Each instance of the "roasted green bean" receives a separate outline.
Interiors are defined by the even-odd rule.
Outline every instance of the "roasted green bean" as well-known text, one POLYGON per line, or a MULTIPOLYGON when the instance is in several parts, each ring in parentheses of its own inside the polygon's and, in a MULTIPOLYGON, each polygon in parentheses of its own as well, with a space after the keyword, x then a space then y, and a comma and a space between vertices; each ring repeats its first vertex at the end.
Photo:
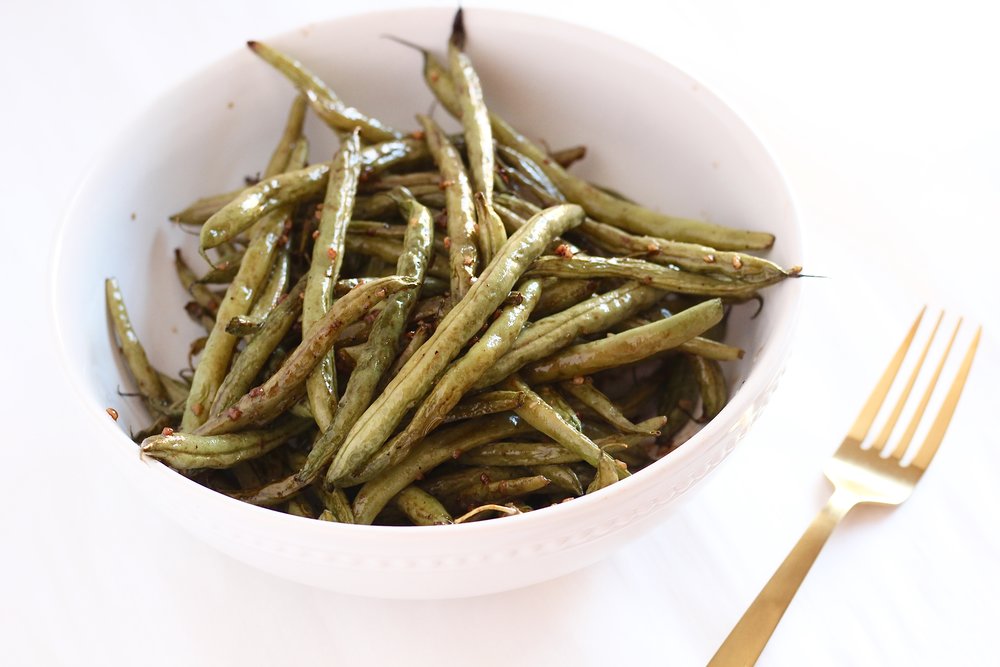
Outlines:
POLYGON ((420 348, 355 424, 327 473, 327 480, 346 477, 366 460, 388 439, 406 411, 416 405, 487 318, 503 301, 528 264, 539 255, 552 239, 579 223, 583 213, 579 207, 568 205, 547 209, 536 216, 513 236, 474 284, 467 295, 445 317, 427 343, 420 348))

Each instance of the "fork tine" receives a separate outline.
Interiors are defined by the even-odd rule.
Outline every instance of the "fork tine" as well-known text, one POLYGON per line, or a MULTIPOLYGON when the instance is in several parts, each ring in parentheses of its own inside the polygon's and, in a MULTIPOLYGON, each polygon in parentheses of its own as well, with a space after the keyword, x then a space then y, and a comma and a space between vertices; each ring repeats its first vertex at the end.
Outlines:
POLYGON ((907 352, 913 340, 922 318, 926 310, 926 305, 921 310, 901 345, 885 370, 848 433, 847 439, 853 439, 860 444, 865 438, 891 386, 907 352))
POLYGON ((962 392, 974 358, 981 335, 982 328, 980 325, 973 339, 939 412, 924 441, 914 458, 911 465, 923 470, 927 468, 938 449, 945 434, 962 392))
POLYGON ((877 451, 881 450, 888 440, 898 420, 907 401, 934 339, 944 316, 943 310, 937 319, 921 353, 910 375, 904 388, 895 405, 891 414, 873 443, 870 447, 877 451))
POLYGON ((962 323, 962 319, 960 318, 949 340, 944 352, 906 429, 891 455, 898 460, 902 458, 910 444, 934 390, 962 323))

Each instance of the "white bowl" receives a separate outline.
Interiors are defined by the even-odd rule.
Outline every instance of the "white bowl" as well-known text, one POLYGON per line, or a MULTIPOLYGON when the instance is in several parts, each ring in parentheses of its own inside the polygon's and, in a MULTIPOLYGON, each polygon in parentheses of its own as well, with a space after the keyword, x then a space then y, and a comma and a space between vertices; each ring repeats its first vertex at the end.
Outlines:
MULTIPOLYGON (((736 393, 720 415, 678 450, 619 484, 569 503, 519 516, 457 526, 411 528, 343 525, 304 519, 244 504, 201 487, 157 462, 142 460, 126 431, 142 427, 148 419, 138 402, 120 397, 116 388, 131 386, 109 337, 103 302, 103 278, 118 277, 137 330, 157 367, 171 371, 184 367, 187 344, 198 332, 181 310, 186 299, 172 272, 172 251, 182 245, 194 258, 194 238, 167 222, 167 216, 196 197, 230 189, 265 163, 292 97, 290 85, 243 47, 168 93, 132 123, 86 177, 64 220, 55 256, 52 287, 53 311, 65 366, 95 424, 88 445, 110 460, 178 524, 238 559, 301 583, 364 596, 411 598, 462 597, 505 590, 549 579, 588 565, 666 517, 678 499, 717 466, 743 436, 776 385, 788 349, 800 292, 795 280, 768 290, 764 312, 751 323, 748 308, 738 308, 730 325, 731 341, 747 349, 746 360, 727 366, 736 393), (115 424, 104 411, 110 405, 122 414, 115 424)), ((543 137, 555 148, 585 142, 589 155, 573 170, 663 210, 740 227, 769 230, 778 237, 770 258, 788 266, 801 260, 798 224, 788 186, 761 141, 734 112, 687 74, 635 47, 596 32, 554 20, 476 8, 466 12, 470 52, 480 72, 489 104, 530 136, 543 137)), ((348 102, 400 128, 414 127, 413 114, 431 107, 417 54, 379 36, 389 33, 438 49, 446 43, 452 10, 440 8, 364 14, 315 25, 268 40, 307 63, 348 102)), ((310 120, 314 160, 326 159, 335 146, 331 133, 310 120)))

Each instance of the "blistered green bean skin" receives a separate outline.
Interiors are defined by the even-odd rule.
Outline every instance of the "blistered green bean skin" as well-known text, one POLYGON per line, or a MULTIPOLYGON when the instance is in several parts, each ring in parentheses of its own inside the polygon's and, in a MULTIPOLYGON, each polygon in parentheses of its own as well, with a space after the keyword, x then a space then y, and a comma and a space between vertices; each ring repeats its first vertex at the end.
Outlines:
MULTIPOLYGON (((306 331, 329 310, 332 304, 334 288, 339 276, 345 252, 345 239, 353 211, 353 206, 361 171, 359 134, 355 131, 344 142, 333 159, 322 214, 314 244, 305 292, 302 314, 303 327, 306 331)), ((333 355, 328 355, 320 363, 307 380, 307 392, 310 408, 321 430, 325 431, 332 421, 338 402, 335 365, 333 355)))
POLYGON ((392 276, 374 280, 359 286, 337 301, 325 316, 304 333, 302 342, 288 357, 277 372, 259 387, 252 389, 224 413, 210 419, 198 428, 197 434, 208 435, 233 432, 253 424, 259 425, 266 423, 297 402, 304 392, 304 384, 307 376, 332 347, 338 333, 343 327, 359 318, 374 305, 390 295, 403 289, 416 289, 416 281, 410 278, 392 276))
POLYGON ((594 480, 588 486, 586 490, 588 494, 609 486, 619 480, 618 474, 619 469, 611 458, 607 457, 599 462, 594 480))
POLYGON ((308 99, 317 115, 334 130, 349 132, 357 127, 366 141, 374 143, 400 138, 402 134, 381 122, 365 115, 356 109, 345 105, 327 85, 316 76, 304 68, 300 62, 261 42, 250 41, 246 44, 255 53, 289 79, 308 99))
POLYGON ((528 364, 540 360, 571 343, 580 336, 603 331, 654 303, 661 295, 657 290, 632 282, 582 302, 565 310, 540 320, 523 332, 511 351, 485 372, 475 384, 476 389, 493 385, 528 364))
POLYGON ((397 465, 384 471, 364 485, 355 497, 353 507, 357 523, 370 524, 384 507, 398 492, 442 463, 460 457, 465 452, 490 442, 528 433, 532 429, 515 417, 497 415, 490 417, 466 421, 456 425, 436 431, 415 447, 412 453, 397 465))
POLYGON ((370 472, 376 473, 387 467, 396 463, 408 453, 414 444, 443 422, 449 411, 456 406, 462 397, 470 388, 483 368, 488 368, 506 353, 511 347, 527 321, 540 293, 539 281, 528 281, 519 287, 521 300, 502 309, 497 317, 478 341, 442 375, 422 403, 405 429, 391 440, 375 458, 382 462, 370 468, 370 472))
POLYGON ((528 264, 542 252, 552 239, 578 224, 583 216, 582 209, 571 204, 547 209, 534 217, 508 241, 501 252, 485 270, 466 295, 444 318, 430 339, 414 355, 356 423, 331 465, 327 478, 338 479, 345 477, 370 457, 390 436, 406 412, 419 402, 467 342, 508 295, 528 264))
POLYGON ((401 511, 416 525, 445 525, 453 523, 453 519, 444 506, 432 495, 416 486, 410 485, 397 494, 394 501, 401 511))
POLYGON ((442 185, 445 189, 450 272, 452 299, 457 302, 467 294, 477 276, 478 259, 476 217, 471 187, 459 154, 438 125, 428 117, 420 115, 418 119, 423 127, 429 149, 442 175, 442 185))
MULTIPOLYGON (((736 230, 705 222, 666 215, 618 198, 571 174, 550 158, 541 147, 532 142, 495 114, 490 113, 493 134, 498 141, 517 150, 538 164, 567 199, 582 206, 592 217, 636 233, 680 241, 698 243, 725 250, 763 249, 772 246, 775 238, 770 233, 736 230)), ((440 103, 456 118, 461 118, 461 109, 454 83, 449 73, 429 52, 424 52, 424 77, 440 103)))
POLYGON ((687 309, 671 317, 600 340, 572 346, 522 369, 523 378, 530 383, 545 383, 585 376, 604 370, 636 362, 673 347, 698 335, 721 320, 723 313, 721 300, 713 299, 687 309))
POLYGON ((179 432, 151 436, 143 440, 141 447, 143 454, 162 460, 175 469, 183 470, 203 468, 228 468, 242 461, 260 457, 295 436, 304 433, 313 426, 310 421, 293 418, 264 430, 205 436, 179 432))
POLYGON ((170 403, 168 392, 157 371, 149 362, 146 352, 132 326, 117 279, 109 278, 105 282, 106 307, 127 366, 138 386, 139 393, 154 406, 164 407, 170 403))
POLYGON ((302 307, 302 297, 305 286, 305 277, 299 282, 267 318, 260 329, 252 336, 238 358, 234 361, 229 373, 218 390, 210 414, 218 415, 232 405, 249 390, 258 374, 263 368, 271 354, 298 318, 302 307))

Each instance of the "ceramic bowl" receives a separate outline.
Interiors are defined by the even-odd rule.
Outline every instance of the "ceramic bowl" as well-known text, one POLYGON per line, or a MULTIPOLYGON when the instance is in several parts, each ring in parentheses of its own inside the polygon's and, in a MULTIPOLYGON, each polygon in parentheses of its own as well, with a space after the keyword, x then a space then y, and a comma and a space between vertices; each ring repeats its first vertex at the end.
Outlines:
MULTIPOLYGON (((667 518, 682 498, 732 451, 763 407, 782 372, 796 316, 799 288, 794 280, 769 290, 762 315, 750 321, 751 308, 736 309, 729 327, 730 341, 748 350, 743 362, 727 365, 734 395, 721 414, 672 454, 616 485, 558 506, 514 517, 453 526, 415 528, 343 525, 304 519, 244 504, 199 486, 159 463, 141 459, 127 432, 148 423, 140 404, 118 396, 117 389, 131 384, 115 351, 104 312, 103 279, 118 277, 135 325, 155 365, 172 371, 186 366, 187 343, 199 334, 181 310, 186 299, 172 272, 172 252, 181 245, 195 258, 194 238, 166 220, 168 215, 199 196, 233 189, 265 164, 293 94, 288 83, 243 47, 167 92, 126 128, 84 179, 62 225, 52 275, 53 315, 65 367, 94 423, 87 443, 178 524, 232 556, 274 574, 306 584, 368 597, 439 598, 477 595, 529 585, 584 567, 667 518), (117 424, 104 411, 110 405, 122 414, 117 424)), ((477 65, 490 106, 531 137, 544 138, 552 148, 585 143, 589 154, 573 171, 662 210, 739 227, 772 231, 778 239, 769 257, 787 266, 801 261, 799 225, 787 183, 761 141, 739 116, 696 80, 653 55, 609 36, 556 20, 476 8, 465 12, 470 53, 477 65)), ((265 40, 303 60, 352 105, 403 129, 417 127, 413 114, 431 109, 432 99, 421 78, 418 54, 380 36, 390 34, 442 50, 450 30, 451 10, 441 8, 374 13, 340 18, 265 40)), ((331 133, 312 119, 307 125, 314 160, 328 159, 336 145, 331 133)))

